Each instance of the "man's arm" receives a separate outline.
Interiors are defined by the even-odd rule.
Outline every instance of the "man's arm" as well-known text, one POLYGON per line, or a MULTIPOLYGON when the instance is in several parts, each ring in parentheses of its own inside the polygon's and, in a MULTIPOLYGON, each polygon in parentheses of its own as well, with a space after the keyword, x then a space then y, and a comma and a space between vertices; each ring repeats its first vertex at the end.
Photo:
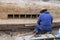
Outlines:
POLYGON ((53 23, 53 17, 51 15, 51 23, 53 23))
POLYGON ((39 26, 41 21, 41 16, 39 15, 37 23, 39 26))

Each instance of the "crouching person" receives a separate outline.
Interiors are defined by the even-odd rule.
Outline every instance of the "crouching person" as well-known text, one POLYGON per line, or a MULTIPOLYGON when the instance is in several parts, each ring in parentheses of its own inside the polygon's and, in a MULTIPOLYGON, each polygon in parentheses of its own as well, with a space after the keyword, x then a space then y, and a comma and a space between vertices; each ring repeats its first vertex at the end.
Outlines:
POLYGON ((52 24, 53 18, 49 12, 48 13, 47 8, 46 10, 45 8, 41 10, 38 18, 37 25, 35 28, 36 35, 35 36, 39 34, 39 32, 44 31, 45 33, 51 31, 52 29, 52 24))

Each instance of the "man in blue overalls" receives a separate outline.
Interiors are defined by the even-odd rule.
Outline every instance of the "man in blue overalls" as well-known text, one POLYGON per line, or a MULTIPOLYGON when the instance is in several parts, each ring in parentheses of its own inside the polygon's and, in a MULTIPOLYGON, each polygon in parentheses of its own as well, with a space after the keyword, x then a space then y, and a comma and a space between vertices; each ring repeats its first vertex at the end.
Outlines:
POLYGON ((51 15, 47 10, 48 9, 42 9, 40 12, 37 23, 37 27, 36 25, 35 30, 37 35, 39 32, 39 31, 43 30, 41 31, 48 32, 52 30, 52 25, 53 17, 51 15))

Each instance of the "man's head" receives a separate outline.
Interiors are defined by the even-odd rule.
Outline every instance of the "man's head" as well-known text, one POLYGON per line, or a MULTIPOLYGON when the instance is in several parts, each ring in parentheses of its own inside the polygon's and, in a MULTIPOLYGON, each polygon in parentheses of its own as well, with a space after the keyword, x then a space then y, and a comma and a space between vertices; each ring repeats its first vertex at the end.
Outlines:
POLYGON ((41 13, 43 13, 47 11, 47 9, 46 8, 42 8, 40 12, 41 13))

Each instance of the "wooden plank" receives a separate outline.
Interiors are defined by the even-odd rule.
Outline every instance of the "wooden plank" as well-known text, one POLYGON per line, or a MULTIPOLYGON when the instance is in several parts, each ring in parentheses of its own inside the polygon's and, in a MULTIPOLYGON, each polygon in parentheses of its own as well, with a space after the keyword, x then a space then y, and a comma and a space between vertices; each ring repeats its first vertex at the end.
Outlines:
POLYGON ((56 37, 54 35, 50 34, 43 34, 45 35, 41 35, 40 37, 33 37, 30 39, 35 40, 44 40, 42 39, 48 40, 52 40, 56 37))
POLYGON ((55 37, 55 39, 58 40, 60 40, 60 36, 59 38, 56 34, 55 37))
MULTIPOLYGON (((0 20, 0 25, 9 24, 25 24, 25 26, 28 25, 36 25, 37 21, 37 19, 19 19, 21 20, 17 19, 19 20, 15 19, 10 19, 12 20, 8 19, 10 20, 0 20)), ((55 19, 57 20, 53 20, 53 24, 56 23, 60 23, 60 19, 55 19)))

